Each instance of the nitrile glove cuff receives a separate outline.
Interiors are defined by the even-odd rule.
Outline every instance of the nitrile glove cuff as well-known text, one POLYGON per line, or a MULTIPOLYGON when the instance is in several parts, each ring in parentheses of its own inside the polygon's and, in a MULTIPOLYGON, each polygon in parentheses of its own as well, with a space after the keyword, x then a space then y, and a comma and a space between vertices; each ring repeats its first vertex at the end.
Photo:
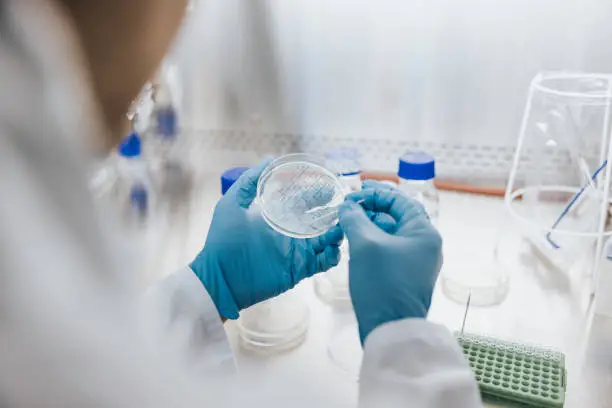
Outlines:
POLYGON ((232 293, 226 281, 220 265, 206 256, 205 251, 202 251, 190 265, 191 268, 204 286, 212 299, 221 317, 233 320, 238 319, 239 315, 239 309, 232 293))

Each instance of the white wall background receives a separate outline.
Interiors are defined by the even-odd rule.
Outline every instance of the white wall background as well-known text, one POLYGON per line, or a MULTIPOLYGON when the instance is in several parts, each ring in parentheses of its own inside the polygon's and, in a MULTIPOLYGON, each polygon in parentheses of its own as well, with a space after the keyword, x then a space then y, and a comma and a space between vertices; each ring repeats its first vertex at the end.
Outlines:
POLYGON ((447 177, 504 179, 516 139, 529 81, 538 71, 562 69, 612 73, 612 2, 605 0, 218 0, 202 0, 195 7, 179 43, 177 58, 183 70, 186 125, 197 130, 225 129, 230 132, 202 133, 203 138, 225 137, 224 150, 323 150, 328 146, 358 144, 363 150, 366 167, 393 171, 397 155, 407 148, 424 148, 438 155, 440 173, 447 177), (259 131, 266 133, 254 138, 234 130, 259 131))

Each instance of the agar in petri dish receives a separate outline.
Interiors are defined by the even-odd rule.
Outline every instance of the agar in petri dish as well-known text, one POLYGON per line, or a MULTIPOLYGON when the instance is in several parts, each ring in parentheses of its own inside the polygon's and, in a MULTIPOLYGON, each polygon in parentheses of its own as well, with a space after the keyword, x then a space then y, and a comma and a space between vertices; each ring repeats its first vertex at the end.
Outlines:
POLYGON ((335 225, 338 221, 338 207, 344 200, 346 188, 336 173, 325 166, 325 160, 309 154, 291 154, 279 158, 270 163, 262 173, 258 183, 257 196, 263 218, 273 229, 287 236, 298 238, 307 238, 319 236, 335 225))

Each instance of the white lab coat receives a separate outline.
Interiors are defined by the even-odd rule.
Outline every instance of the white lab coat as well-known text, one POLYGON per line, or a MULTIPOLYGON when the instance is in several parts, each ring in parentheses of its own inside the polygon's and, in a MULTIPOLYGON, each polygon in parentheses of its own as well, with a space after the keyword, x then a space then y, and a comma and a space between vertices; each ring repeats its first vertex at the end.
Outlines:
MULTIPOLYGON (((258 400, 252 399, 248 379, 237 380, 233 358, 219 316, 205 289, 189 268, 185 268, 150 289, 144 296, 138 294, 135 276, 139 268, 122 248, 107 219, 102 223, 86 186, 88 164, 101 152, 96 144, 102 134, 97 112, 69 25, 51 1, 6 0, 0 3, 0 192, 0 394, 2 407, 146 407, 150 408, 258 405, 258 400)), ((423 320, 409 319, 378 327, 367 340, 360 384, 360 405, 364 407, 436 407, 469 408, 481 406, 478 390, 460 349, 447 329, 423 320)))

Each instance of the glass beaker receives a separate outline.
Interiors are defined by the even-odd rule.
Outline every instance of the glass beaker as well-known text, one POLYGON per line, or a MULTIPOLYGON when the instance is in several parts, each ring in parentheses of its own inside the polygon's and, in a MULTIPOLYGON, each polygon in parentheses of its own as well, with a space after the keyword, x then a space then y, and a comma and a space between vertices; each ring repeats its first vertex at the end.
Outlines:
POLYGON ((518 224, 524 237, 530 244, 538 260, 548 268, 569 276, 591 274, 596 282, 604 239, 612 233, 606 225, 608 219, 610 176, 610 125, 612 90, 612 75, 560 72, 545 72, 537 75, 531 83, 520 131, 515 157, 506 192, 506 205, 513 218, 518 224))

